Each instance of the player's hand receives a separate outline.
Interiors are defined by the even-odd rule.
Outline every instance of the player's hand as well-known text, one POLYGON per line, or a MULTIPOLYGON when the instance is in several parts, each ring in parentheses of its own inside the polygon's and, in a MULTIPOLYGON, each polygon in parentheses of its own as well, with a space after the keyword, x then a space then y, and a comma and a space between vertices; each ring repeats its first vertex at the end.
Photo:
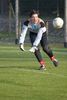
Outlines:
POLYGON ((32 47, 29 51, 34 53, 36 49, 37 50, 39 49, 36 47, 32 47))
POLYGON ((23 44, 20 44, 20 49, 23 51, 25 51, 23 44))

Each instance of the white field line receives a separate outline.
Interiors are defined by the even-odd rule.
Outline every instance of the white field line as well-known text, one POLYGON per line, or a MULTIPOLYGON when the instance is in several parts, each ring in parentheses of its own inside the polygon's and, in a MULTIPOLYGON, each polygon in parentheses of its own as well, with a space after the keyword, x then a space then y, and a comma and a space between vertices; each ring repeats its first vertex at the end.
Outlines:
MULTIPOLYGON (((50 72, 46 71, 48 70, 44 71, 46 70, 41 70, 29 69, 19 68, 20 71, 31 72, 33 72, 43 74, 45 75, 46 74, 55 76, 63 78, 67 78, 67 76, 66 75, 58 74, 50 72)), ((17 68, 17 70, 18 70, 18 69, 17 68)))
MULTIPOLYGON (((11 67, 13 68, 10 67, 9 69, 13 70, 14 72, 16 70, 22 72, 22 71, 27 72, 31 72, 40 74, 49 75, 50 75, 62 78, 67 78, 67 76, 65 75, 56 73, 50 72, 46 70, 40 70, 36 69, 35 71, 35 69, 31 69, 21 68, 17 67, 19 68, 15 67, 17 68, 13 67, 15 68, 11 67)), ((9 67, 3 67, 6 68, 7 68, 9 67)), ((4 68, 2 67, 0 67, 2 68, 4 68)))

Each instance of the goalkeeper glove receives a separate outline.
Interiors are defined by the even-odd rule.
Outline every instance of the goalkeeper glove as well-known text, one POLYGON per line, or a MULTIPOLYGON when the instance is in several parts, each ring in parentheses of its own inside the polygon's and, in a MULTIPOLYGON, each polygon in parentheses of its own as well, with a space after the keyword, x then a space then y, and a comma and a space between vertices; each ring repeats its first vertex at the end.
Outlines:
POLYGON ((20 44, 20 49, 23 51, 25 51, 23 44, 20 44))
POLYGON ((34 53, 36 49, 37 51, 38 49, 38 48, 34 46, 29 50, 29 51, 34 53))

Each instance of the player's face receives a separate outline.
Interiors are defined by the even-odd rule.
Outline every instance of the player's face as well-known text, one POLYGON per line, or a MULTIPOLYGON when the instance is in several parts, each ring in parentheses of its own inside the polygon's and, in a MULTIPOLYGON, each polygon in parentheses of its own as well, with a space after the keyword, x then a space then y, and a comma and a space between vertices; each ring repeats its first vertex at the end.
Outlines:
POLYGON ((32 24, 33 23, 37 23, 38 21, 38 14, 33 14, 31 17, 32 24))

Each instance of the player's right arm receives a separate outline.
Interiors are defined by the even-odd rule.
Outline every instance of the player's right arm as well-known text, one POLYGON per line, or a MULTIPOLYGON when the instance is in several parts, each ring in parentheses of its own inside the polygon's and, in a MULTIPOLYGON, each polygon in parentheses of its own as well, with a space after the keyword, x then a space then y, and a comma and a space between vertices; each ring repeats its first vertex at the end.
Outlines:
POLYGON ((22 27, 22 30, 19 41, 20 44, 24 44, 25 37, 28 29, 28 25, 29 21, 27 21, 29 20, 25 21, 22 27))
POLYGON ((28 28, 29 21, 27 21, 29 20, 25 21, 22 27, 22 31, 19 39, 20 49, 24 51, 24 45, 23 47, 25 38, 28 28))

